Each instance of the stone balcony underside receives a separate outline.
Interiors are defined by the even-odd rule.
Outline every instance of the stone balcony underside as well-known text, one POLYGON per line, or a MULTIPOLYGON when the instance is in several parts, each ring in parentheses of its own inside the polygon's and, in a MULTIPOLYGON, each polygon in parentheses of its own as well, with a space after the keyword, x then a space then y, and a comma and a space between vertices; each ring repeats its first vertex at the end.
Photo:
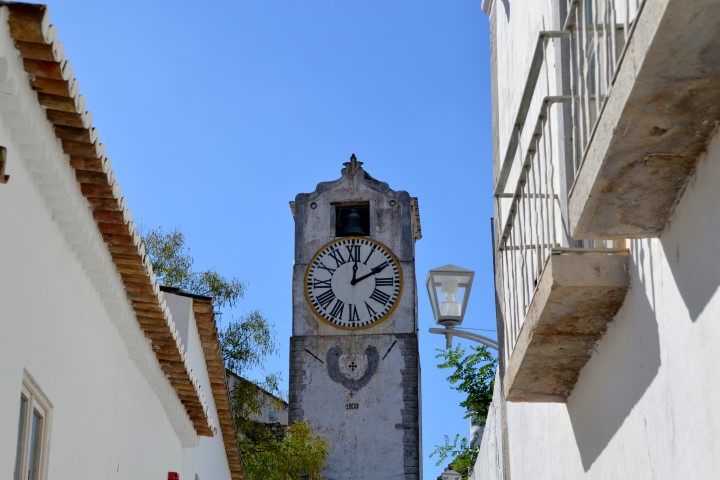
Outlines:
POLYGON ((646 2, 602 115, 569 198, 569 214, 572 237, 579 239, 639 238, 656 237, 663 231, 673 207, 682 192, 720 117, 720 3, 714 0, 654 0, 646 2))
POLYGON ((593 354, 595 345, 603 336, 609 323, 622 305, 629 287, 628 254, 626 250, 610 253, 590 253, 554 254, 549 257, 506 369, 504 383, 504 393, 507 401, 526 402, 565 402, 572 391, 581 370, 593 354))

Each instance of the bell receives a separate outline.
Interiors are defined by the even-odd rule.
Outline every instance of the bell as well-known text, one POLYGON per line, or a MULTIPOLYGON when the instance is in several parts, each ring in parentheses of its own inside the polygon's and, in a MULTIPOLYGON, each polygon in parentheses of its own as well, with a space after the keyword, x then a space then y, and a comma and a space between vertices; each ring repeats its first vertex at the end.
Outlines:
POLYGON ((346 215, 344 219, 344 225, 342 231, 340 232, 340 236, 359 235, 367 235, 361 226, 361 217, 358 213, 356 209, 352 209, 349 214, 346 215))

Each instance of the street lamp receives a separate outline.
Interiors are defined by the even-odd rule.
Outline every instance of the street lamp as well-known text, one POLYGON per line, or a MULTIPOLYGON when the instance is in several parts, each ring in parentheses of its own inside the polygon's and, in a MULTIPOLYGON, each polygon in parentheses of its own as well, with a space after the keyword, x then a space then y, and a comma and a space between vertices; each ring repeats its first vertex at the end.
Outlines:
POLYGON ((439 480, 462 480, 462 475, 458 472, 448 467, 441 475, 438 479, 439 480))
POLYGON ((429 328, 430 333, 446 335, 446 348, 450 348, 452 344, 452 337, 456 336, 475 341, 494 349, 498 349, 497 341, 481 335, 461 330, 455 330, 455 327, 461 325, 465 314, 467 303, 472 286, 475 271, 466 269, 453 265, 447 265, 430 270, 426 280, 426 285, 436 324, 443 326, 445 328, 429 328))
POLYGON ((426 284, 436 324, 446 326, 454 326, 462 324, 474 276, 474 271, 451 265, 441 267, 430 270, 426 280, 426 284), (438 294, 443 295, 443 301, 439 303, 438 294))

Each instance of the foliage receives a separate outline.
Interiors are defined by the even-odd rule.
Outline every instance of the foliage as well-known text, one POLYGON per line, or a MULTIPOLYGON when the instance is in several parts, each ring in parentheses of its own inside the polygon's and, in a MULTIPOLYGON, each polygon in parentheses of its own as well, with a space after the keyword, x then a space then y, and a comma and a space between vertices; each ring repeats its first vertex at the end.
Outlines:
MULTIPOLYGON (((243 296, 245 291, 245 284, 235 278, 228 279, 212 269, 197 271, 193 270, 194 260, 185 244, 185 237, 178 228, 166 233, 160 227, 143 233, 143 239, 155 273, 160 283, 166 286, 178 288, 187 293, 212 297, 216 308, 215 315, 218 320, 222 312, 218 309, 225 307, 234 307, 243 296)), ((263 366, 263 361, 266 356, 276 354, 277 350, 274 338, 274 326, 256 310, 229 322, 227 326, 220 331, 220 341, 226 368, 239 375, 245 375, 249 369, 263 366)), ((270 375, 261 386, 272 391, 278 382, 277 376, 270 375)))
POLYGON ((256 429, 250 432, 254 440, 245 439, 240 441, 246 477, 250 479, 279 480, 287 480, 301 478, 316 480, 321 478, 321 471, 325 468, 328 451, 328 446, 325 439, 313 431, 309 424, 305 422, 297 422, 287 427, 276 426, 277 430, 262 424, 256 424, 256 429))
MULTIPOLYGON (((238 440, 241 449, 246 476, 249 480, 260 479, 290 479, 305 475, 310 479, 320 478, 320 471, 324 468, 328 450, 325 440, 313 431, 309 424, 302 422, 286 427, 265 425, 254 420, 259 417, 264 406, 262 398, 272 398, 268 395, 262 395, 262 388, 272 395, 279 395, 279 374, 268 374, 262 382, 255 383, 242 379, 236 383, 231 395, 235 423, 240 435, 238 440)), ((225 307, 233 308, 244 295, 246 285, 235 278, 227 278, 212 269, 201 271, 193 271, 194 260, 185 244, 185 237, 178 228, 166 233, 160 228, 141 232, 146 249, 159 282, 165 286, 178 288, 187 293, 212 297, 216 308, 215 315, 218 320, 222 312, 218 309, 225 307)), ((248 370, 263 367, 265 357, 277 353, 274 326, 256 310, 230 321, 219 333, 221 348, 226 367, 239 376, 248 374, 248 370)))
POLYGON ((474 466, 478 453, 478 448, 475 437, 470 443, 465 437, 461 438, 457 433, 452 441, 452 443, 447 435, 444 436, 444 444, 436 447, 431 456, 437 455, 440 459, 436 462, 436 466, 442 464, 449 458, 453 459, 449 466, 455 470, 462 474, 464 479, 468 478, 470 472, 474 466))
POLYGON ((234 307, 239 299, 243 297, 245 290, 245 285, 236 278, 229 279, 224 277, 212 269, 197 272, 192 270, 194 260, 185 244, 184 234, 177 228, 167 233, 163 232, 162 227, 141 232, 146 249, 159 282, 166 286, 178 288, 185 292, 193 294, 213 297, 214 304, 218 309, 226 306, 234 307))
MULTIPOLYGON (((220 343, 226 367, 231 371, 241 375, 245 374, 246 370, 257 367, 262 367, 264 358, 277 353, 277 348, 274 339, 274 327, 262 315, 259 311, 254 311, 231 323, 220 333, 220 343)), ((270 379, 266 379, 267 385, 261 385, 266 389, 273 392, 277 390, 277 382, 273 383, 270 379)))
POLYGON ((459 404, 467 410, 466 418, 471 418, 474 425, 484 426, 486 420, 489 407, 492 401, 495 374, 497 362, 485 346, 472 346, 472 353, 466 355, 463 346, 459 344, 454 348, 446 350, 438 350, 436 358, 444 360, 437 366, 442 369, 453 369, 453 371, 447 378, 452 388, 467 395, 466 399, 459 404))
MULTIPOLYGON (((454 348, 446 350, 438 350, 436 358, 444 360, 437 366, 442 369, 451 369, 452 373, 447 378, 452 388, 467 395, 466 399, 459 404, 467 410, 466 418, 470 418, 473 425, 484 426, 486 421, 492 399, 494 380, 497 362, 485 346, 472 346, 472 353, 467 355, 463 346, 459 344, 454 348)), ((430 456, 438 456, 439 460, 435 465, 439 465, 449 458, 453 459, 451 464, 453 469, 463 474, 463 478, 467 478, 469 472, 473 467, 478 451, 475 437, 470 441, 457 435, 452 440, 445 434, 444 444, 436 447, 430 456)))
POLYGON ((274 403, 281 403, 277 399, 262 391, 259 387, 244 379, 240 379, 231 393, 236 427, 241 434, 238 440, 242 455, 246 476, 249 480, 258 479, 279 480, 303 478, 314 479, 321 478, 320 474, 326 463, 328 447, 324 438, 314 432, 307 422, 296 422, 289 426, 262 423, 255 420, 260 417, 262 410, 269 407, 275 409, 274 403))

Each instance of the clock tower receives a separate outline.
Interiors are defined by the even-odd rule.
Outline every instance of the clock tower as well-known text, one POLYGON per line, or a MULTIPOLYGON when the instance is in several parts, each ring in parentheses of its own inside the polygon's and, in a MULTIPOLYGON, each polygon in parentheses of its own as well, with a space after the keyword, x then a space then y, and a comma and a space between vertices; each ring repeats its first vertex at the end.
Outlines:
POLYGON ((329 480, 416 480, 421 477, 420 408, 420 376, 414 253, 415 241, 421 238, 417 200, 406 192, 391 190, 387 184, 371 177, 353 155, 344 165, 339 180, 320 183, 314 192, 298 195, 291 205, 295 222, 295 260, 293 274, 293 327, 290 350, 290 421, 307 421, 327 439, 330 451, 324 477, 329 480))

